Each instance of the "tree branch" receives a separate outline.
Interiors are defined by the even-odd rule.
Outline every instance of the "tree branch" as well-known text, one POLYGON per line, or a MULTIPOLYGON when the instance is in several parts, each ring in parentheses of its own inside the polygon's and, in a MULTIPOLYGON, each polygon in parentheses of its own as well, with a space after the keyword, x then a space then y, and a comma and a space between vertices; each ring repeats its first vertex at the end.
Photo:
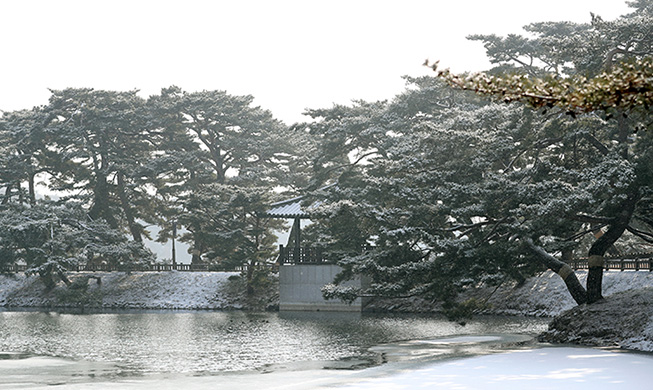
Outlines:
POLYGON ((377 154, 381 154, 381 153, 377 151, 373 151, 365 154, 361 156, 356 160, 347 164, 341 164, 330 168, 323 172, 323 174, 327 174, 336 170, 343 168, 354 166, 367 157, 377 154))
POLYGON ((591 223, 606 224, 613 222, 613 219, 611 218, 596 216, 589 215, 585 214, 577 214, 569 217, 568 218, 575 221, 591 223))
POLYGON ((605 223, 598 226, 575 234, 565 239, 565 241, 573 241, 587 234, 592 233, 598 229, 600 229, 608 225, 605 223))
POLYGON ((498 221, 495 221, 494 224, 493 228, 487 233, 479 243, 477 243, 476 247, 478 247, 489 240, 494 234, 501 224, 502 224, 507 221, 510 217, 507 216, 498 221))
POLYGON ((442 229, 438 229, 441 231, 448 232, 452 232, 459 231, 462 229, 466 229, 467 232, 475 229, 489 224, 494 223, 494 221, 482 221, 484 222, 480 222, 472 224, 463 224, 451 227, 452 228, 442 229))
POLYGON ((606 155, 609 153, 609 149, 597 139, 595 137, 588 133, 584 133, 583 135, 585 139, 589 141, 592 146, 593 146, 600 152, 604 155, 606 155))
POLYGON ((653 234, 633 228, 632 226, 628 226, 626 229, 631 233, 637 236, 642 239, 648 243, 653 243, 653 234))
POLYGON ((570 293, 577 304, 584 304, 587 300, 587 292, 580 283, 575 274, 567 264, 557 259, 548 253, 542 248, 534 244, 530 238, 523 240, 523 241, 527 249, 534 255, 535 259, 543 264, 553 271, 559 274, 565 283, 570 293))

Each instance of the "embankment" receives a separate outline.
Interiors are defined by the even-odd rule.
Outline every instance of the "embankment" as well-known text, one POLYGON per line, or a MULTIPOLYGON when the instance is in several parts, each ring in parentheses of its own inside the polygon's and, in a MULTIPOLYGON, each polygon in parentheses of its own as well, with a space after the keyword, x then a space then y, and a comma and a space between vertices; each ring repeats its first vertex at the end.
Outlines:
POLYGON ((244 282, 237 272, 134 272, 130 274, 119 272, 72 273, 68 275, 74 285, 67 288, 61 283, 53 290, 47 292, 38 277, 21 274, 9 275, 0 275, 0 306, 9 307, 55 308, 60 307, 108 308, 115 309, 179 309, 196 310, 267 309, 270 301, 275 302, 274 289, 262 299, 252 299, 245 296, 244 282))
MULTIPOLYGON (((563 281, 557 274, 549 271, 528 279, 519 287, 515 282, 506 282, 497 287, 479 287, 467 290, 458 298, 462 301, 473 300, 477 303, 476 312, 484 314, 515 315, 546 317, 554 317, 576 306, 563 281)), ((653 287, 653 272, 639 271, 610 271, 604 273, 603 282, 603 293, 605 297, 621 292, 653 287)), ((413 312, 436 312, 440 310, 439 303, 413 297, 404 299, 374 299, 368 306, 368 310, 372 311, 413 312)), ((587 271, 576 271, 579 281, 584 285, 587 275, 587 271)))
MULTIPOLYGON (((249 306, 244 297, 244 282, 236 272, 172 272, 136 272, 129 274, 122 272, 70 273, 69 277, 79 289, 67 288, 61 283, 52 291, 47 292, 38 277, 21 274, 9 275, 0 275, 0 307, 63 307, 84 305, 88 307, 112 308, 159 309, 204 309, 209 310, 232 309, 245 309, 249 306)), ((554 317, 574 307, 574 303, 563 282, 555 273, 547 272, 527 280, 520 287, 511 282, 497 287, 478 288, 463 294, 463 299, 474 299, 482 304, 483 313, 492 314, 554 317)), ((603 290, 605 298, 624 291, 653 287, 653 272, 612 271, 604 273, 603 290)), ((396 300, 378 300, 369 306, 370 311, 423 312, 439 311, 438 305, 417 298, 396 300)), ((267 305, 278 303, 278 288, 274 279, 263 293, 267 305)), ((584 285, 587 271, 578 271, 577 275, 584 285)))
MULTIPOLYGON (((571 343, 598 346, 615 346, 645 351, 653 351, 653 272, 611 271, 604 274, 603 289, 605 300, 596 304, 576 306, 560 278, 550 271, 528 280, 519 286, 509 283, 496 287, 476 288, 463 294, 462 299, 476 301, 481 313, 490 314, 556 317, 540 340, 558 343, 571 343)), ((76 307, 108 309, 255 310, 269 310, 278 307, 278 286, 273 277, 264 290, 259 292, 254 298, 246 296, 243 278, 237 273, 197 272, 136 272, 129 274, 120 272, 72 273, 68 277, 74 282, 70 288, 61 284, 53 290, 47 292, 38 277, 21 275, 0 275, 0 306, 11 308, 53 308, 76 307)), ((375 300, 366 308, 370 311, 415 312, 432 312, 440 310, 438 305, 421 299, 413 298, 398 300, 375 300)), ((576 272, 580 280, 584 283, 587 272, 576 272)))
MULTIPOLYGON (((588 346, 615 347, 648 352, 653 352, 653 272, 641 271, 610 271, 603 274, 603 294, 606 299, 591 305, 576 305, 567 290, 561 278, 553 272, 546 272, 536 277, 530 278, 518 287, 515 283, 506 283, 498 287, 484 287, 471 289, 460 296, 461 301, 472 301, 477 313, 553 317, 548 330, 539 336, 540 341, 561 344, 575 344, 588 346)), ((415 298, 396 300, 377 300, 372 302, 367 309, 377 311, 429 312, 439 310, 438 304, 415 298)), ((580 271, 576 273, 582 284, 586 283, 587 271, 580 271)))

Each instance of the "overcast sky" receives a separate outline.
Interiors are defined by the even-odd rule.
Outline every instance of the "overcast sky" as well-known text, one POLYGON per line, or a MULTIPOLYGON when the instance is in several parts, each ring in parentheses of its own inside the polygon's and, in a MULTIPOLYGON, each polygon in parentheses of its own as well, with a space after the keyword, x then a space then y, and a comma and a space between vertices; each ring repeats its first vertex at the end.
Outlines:
POLYGON ((476 33, 495 34, 522 33, 521 26, 532 22, 562 20, 590 22, 590 11, 611 20, 629 11, 624 0, 550 0, 543 2, 516 0, 405 0, 395 1, 373 0, 283 1, 271 0, 206 1, 84 0, 0 0, 1 59, 0 64, 0 110, 10 111, 46 104, 49 96, 48 88, 87 87, 116 90, 140 90, 143 97, 158 93, 162 87, 176 85, 188 91, 221 89, 233 94, 252 94, 256 104, 271 110, 276 117, 290 123, 302 120, 303 109, 329 107, 334 103, 346 104, 355 99, 375 100, 389 99, 403 90, 402 75, 422 75, 430 72, 420 65, 428 58, 456 71, 483 70, 489 66, 481 43, 467 41, 465 36, 476 33))

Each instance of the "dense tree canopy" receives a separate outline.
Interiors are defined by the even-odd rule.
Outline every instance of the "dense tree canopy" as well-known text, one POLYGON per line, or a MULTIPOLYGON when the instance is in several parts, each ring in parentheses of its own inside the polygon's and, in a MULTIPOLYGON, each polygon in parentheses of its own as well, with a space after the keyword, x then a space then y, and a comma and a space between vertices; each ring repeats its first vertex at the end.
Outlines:
POLYGON ((272 220, 261 220, 257 217, 281 190, 292 191, 305 184, 306 161, 301 143, 306 140, 302 133, 294 133, 265 110, 252 106, 252 96, 233 96, 221 91, 209 91, 186 93, 174 87, 162 91, 162 95, 151 98, 152 116, 164 132, 171 134, 172 142, 166 140, 167 151, 161 155, 162 166, 174 162, 157 181, 157 191, 166 201, 168 218, 177 220, 186 229, 180 240, 190 243, 194 262, 219 262, 222 266, 249 264, 250 271, 260 260, 271 258, 275 242, 274 229, 280 225, 272 220), (178 145, 186 145, 179 154, 178 145))
POLYGON ((182 230, 181 240, 190 243, 194 262, 220 263, 223 268, 249 264, 251 269, 272 257, 275 221, 259 219, 258 215, 280 190, 294 191, 306 181, 307 162, 299 152, 304 133, 290 134, 290 130, 267 111, 254 106, 252 96, 232 96, 221 90, 187 93, 176 87, 170 87, 147 99, 140 98, 136 91, 123 92, 82 89, 53 91, 48 105, 30 110, 5 113, 0 118, 0 138, 4 141, 0 180, 4 193, 2 200, 4 251, 14 255, 2 257, 3 264, 24 263, 36 274, 46 267, 51 274, 81 263, 135 264, 154 260, 142 244, 149 236, 148 225, 159 225, 161 229, 159 240, 171 238, 173 223, 182 230), (56 200, 38 200, 36 186, 56 200), (91 226, 101 226, 102 234, 91 235, 91 226), (59 242, 69 235, 77 236, 69 242, 59 242), (110 255, 102 245, 116 249, 110 255))
MULTIPOLYGON (((637 1, 629 4, 637 11, 612 22, 607 22, 593 14, 591 25, 572 26, 572 31, 561 32, 544 28, 542 24, 531 26, 530 31, 538 34, 535 41, 553 53, 559 45, 571 49, 559 57, 559 63, 570 62, 576 66, 561 71, 555 66, 526 76, 517 73, 492 76, 481 74, 469 76, 456 76, 447 71, 439 71, 437 75, 455 87, 472 90, 482 95, 496 96, 507 102, 519 101, 533 108, 559 108, 576 119, 577 113, 601 116, 607 120, 616 116, 616 126, 606 136, 598 138, 594 135, 585 135, 586 140, 595 148, 597 153, 612 160, 611 175, 601 172, 590 184, 602 181, 608 195, 611 187, 623 188, 609 198, 611 206, 606 209, 588 210, 584 213, 593 217, 582 219, 607 226, 606 234, 599 237, 589 250, 590 264, 586 299, 580 291, 575 298, 580 302, 593 302, 601 298, 601 278, 604 255, 627 231, 650 243, 652 238, 650 220, 650 132, 637 135, 638 130, 650 128, 651 100, 653 96, 653 35, 651 29, 653 18, 650 1, 637 1), (606 176, 620 176, 620 182, 606 181, 606 176), (643 231, 638 226, 642 221, 646 227, 643 231)), ((531 57, 545 63, 543 56, 531 57)), ((514 61, 514 57, 505 57, 503 61, 514 61)), ((610 123, 605 123, 604 129, 611 129, 610 123)), ((543 253, 534 247, 536 253, 543 253)), ((437 72, 437 64, 432 66, 437 72)))
POLYGON ((128 92, 99 91, 87 89, 69 89, 62 91, 54 91, 47 110, 52 118, 45 127, 47 149, 53 152, 46 163, 50 166, 50 181, 53 189, 73 193, 73 197, 90 202, 89 216, 93 219, 102 219, 115 229, 126 225, 134 241, 141 242, 144 232, 143 227, 137 220, 151 221, 146 207, 133 207, 137 202, 147 202, 147 192, 137 178, 142 162, 147 161, 152 151, 149 130, 143 120, 144 101, 136 95, 136 91, 128 92))
POLYGON ((49 105, 3 114, 0 118, 0 186, 4 191, 0 206, 1 265, 23 262, 49 284, 68 267, 80 263, 109 262, 125 265, 152 260, 143 243, 152 224, 161 227, 158 240, 167 241, 180 228, 180 239, 190 244, 194 262, 226 266, 249 265, 248 280, 259 263, 271 258, 278 222, 259 218, 267 203, 306 188, 307 199, 319 200, 318 218, 305 235, 344 268, 336 283, 359 274, 369 275, 373 284, 364 292, 329 285, 326 295, 350 298, 361 293, 396 296, 419 295, 448 301, 469 285, 522 279, 549 267, 563 278, 578 303, 600 300, 603 259, 607 253, 648 250, 653 242, 653 137, 651 114, 653 94, 653 7, 650 0, 629 1, 633 12, 610 22, 594 14, 588 23, 557 22, 528 24, 525 36, 472 35, 470 39, 482 42, 494 67, 485 73, 457 75, 427 62, 436 72, 432 77, 406 77, 407 90, 389 101, 365 102, 308 110, 309 121, 288 127, 261 108, 253 105, 253 96, 235 96, 223 91, 185 92, 174 85, 145 100, 135 91, 122 92, 87 89, 53 90, 49 105), (565 261, 577 256, 588 256, 591 274, 583 288, 565 261), (41 186, 54 199, 39 199, 36 187, 41 186))
MULTIPOLYGON (((547 267, 561 275, 578 303, 600 300, 603 259, 607 252, 647 249, 653 241, 651 213, 652 138, 650 128, 652 49, 650 0, 631 3, 636 11, 610 23, 594 15, 590 24, 540 23, 527 26, 529 37, 471 36, 484 43, 489 57, 497 66, 486 74, 456 75, 430 64, 437 72, 436 78, 409 79, 408 91, 389 102, 356 102, 353 106, 310 111, 318 123, 309 127, 320 134, 322 152, 316 162, 318 178, 336 183, 329 190, 330 201, 322 208, 326 218, 314 227, 316 237, 328 246, 349 241, 348 253, 341 252, 342 280, 360 272, 372 276, 372 286, 365 293, 400 296, 425 294, 445 300, 468 285, 482 281, 490 283, 511 279, 519 280, 547 267), (587 288, 582 287, 565 261, 574 256, 590 256, 590 272, 587 288), (487 101, 475 94, 497 98, 498 102, 487 101), (362 251, 361 242, 374 246, 362 251)), ((346 298, 356 291, 330 286, 325 293, 346 298)))
POLYGON ((30 266, 27 273, 38 274, 49 288, 53 287, 59 277, 68 283, 63 271, 74 269, 79 265, 91 264, 96 265, 104 264, 121 267, 127 271, 131 265, 145 264, 154 260, 153 255, 139 243, 130 240, 121 232, 108 226, 106 222, 89 220, 87 211, 80 203, 70 201, 65 203, 43 201, 32 206, 13 202, 0 207, 0 251, 0 267, 22 262, 30 266))

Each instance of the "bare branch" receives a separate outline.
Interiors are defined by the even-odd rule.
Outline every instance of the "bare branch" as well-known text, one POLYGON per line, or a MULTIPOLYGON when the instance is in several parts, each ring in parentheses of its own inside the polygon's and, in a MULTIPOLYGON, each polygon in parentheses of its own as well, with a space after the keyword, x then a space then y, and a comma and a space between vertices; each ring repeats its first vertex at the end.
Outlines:
POLYGON ((608 225, 604 223, 598 226, 575 234, 565 239, 565 241, 573 241, 580 238, 585 235, 591 233, 595 232, 598 229, 600 229, 608 225))
POLYGON ((380 152, 376 151, 372 151, 361 156, 356 160, 350 163, 346 164, 341 164, 330 168, 325 171, 324 174, 326 174, 330 173, 339 169, 355 166, 356 165, 363 160, 368 157, 377 154, 381 154, 380 152))
POLYGON ((606 155, 609 153, 609 149, 597 139, 589 133, 585 133, 586 134, 583 134, 584 138, 589 141, 592 146, 593 146, 600 152, 604 155, 606 155))
POLYGON ((653 234, 633 228, 632 226, 628 226, 626 229, 631 233, 647 242, 648 243, 653 243, 653 234))
POLYGON ((476 246, 477 247, 488 241, 491 237, 493 237, 496 231, 499 227, 501 225, 511 218, 511 217, 507 216, 498 221, 496 221, 494 226, 476 246))
POLYGON ((606 224, 613 222, 613 219, 604 217, 587 215, 588 214, 578 214, 574 215, 569 217, 569 218, 576 221, 583 222, 593 223, 606 224))
POLYGON ((452 232, 459 231, 462 229, 467 229, 466 232, 468 232, 480 227, 490 224, 494 223, 494 221, 485 221, 481 222, 472 224, 463 224, 451 227, 452 228, 442 229, 438 229, 441 231, 448 232, 452 232))

